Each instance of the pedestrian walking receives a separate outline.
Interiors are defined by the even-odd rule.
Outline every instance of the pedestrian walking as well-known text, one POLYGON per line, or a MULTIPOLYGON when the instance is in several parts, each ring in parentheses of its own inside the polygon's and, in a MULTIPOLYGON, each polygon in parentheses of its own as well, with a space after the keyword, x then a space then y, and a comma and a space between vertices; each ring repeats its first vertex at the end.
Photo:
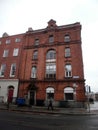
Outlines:
POLYGON ((50 98, 48 106, 48 110, 50 110, 51 107, 51 110, 53 110, 53 106, 52 101, 50 98))

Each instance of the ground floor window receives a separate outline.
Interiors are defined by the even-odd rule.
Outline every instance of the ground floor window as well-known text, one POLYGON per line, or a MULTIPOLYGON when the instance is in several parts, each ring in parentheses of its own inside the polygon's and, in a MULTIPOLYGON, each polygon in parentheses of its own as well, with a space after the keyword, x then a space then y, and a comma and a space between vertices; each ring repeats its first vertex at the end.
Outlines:
POLYGON ((54 99, 54 88, 50 87, 49 86, 46 90, 46 99, 54 99))
POLYGON ((65 93, 65 99, 68 100, 73 100, 73 93, 65 93))
POLYGON ((69 87, 66 87, 64 90, 64 96, 65 100, 74 100, 74 92, 73 88, 69 87))

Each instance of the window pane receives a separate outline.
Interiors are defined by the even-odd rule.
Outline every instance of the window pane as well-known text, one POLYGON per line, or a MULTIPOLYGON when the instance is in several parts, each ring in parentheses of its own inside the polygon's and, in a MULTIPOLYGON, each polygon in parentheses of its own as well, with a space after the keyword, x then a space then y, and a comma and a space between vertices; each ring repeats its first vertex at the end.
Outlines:
POLYGON ((38 59, 38 51, 34 51, 33 58, 34 59, 38 59))
POLYGON ((13 77, 15 76, 16 68, 16 63, 12 64, 11 67, 10 76, 13 77))
POLYGON ((5 71, 6 67, 6 64, 2 64, 1 67, 0 71, 0 75, 1 77, 4 76, 5 71))
POLYGON ((65 57, 70 57, 71 53, 70 55, 70 48, 66 48, 65 51, 65 57))
POLYGON ((67 71, 71 71, 71 65, 66 65, 65 67, 67 71))
POLYGON ((46 66, 46 78, 56 78, 56 64, 54 63, 47 63, 46 66))
POLYGON ((70 42, 70 36, 69 35, 65 35, 64 40, 66 42, 70 42))
POLYGON ((36 78, 37 73, 37 69, 36 66, 33 66, 31 72, 31 78, 36 78))
POLYGON ((9 44, 10 42, 10 40, 6 40, 6 44, 9 44))
POLYGON ((53 35, 50 35, 49 38, 49 43, 50 43, 54 42, 54 38, 53 35))
POLYGON ((13 56, 18 56, 18 52, 20 50, 17 48, 15 48, 13 52, 13 56))
POLYGON ((50 74, 55 73, 56 73, 56 64, 54 63, 49 63, 47 64, 46 65, 46 73, 52 73, 50 74))
POLYGON ((8 57, 8 54, 9 50, 4 50, 3 57, 8 57))
POLYGON ((56 59, 56 54, 55 50, 51 50, 47 52, 46 59, 56 59))
POLYGON ((16 42, 20 42, 22 40, 20 38, 16 38, 15 41, 16 42))
POLYGON ((65 65, 65 77, 71 77, 72 75, 72 68, 70 64, 69 65, 65 65))
POLYGON ((35 41, 34 45, 39 45, 39 39, 35 39, 35 41))

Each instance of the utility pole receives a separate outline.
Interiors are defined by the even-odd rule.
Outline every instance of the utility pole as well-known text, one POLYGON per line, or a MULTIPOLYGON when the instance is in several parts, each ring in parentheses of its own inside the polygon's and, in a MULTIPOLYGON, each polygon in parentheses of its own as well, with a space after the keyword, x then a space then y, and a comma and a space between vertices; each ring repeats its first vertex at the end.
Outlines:
POLYGON ((90 112, 90 107, 89 96, 90 90, 90 86, 86 85, 85 88, 86 86, 86 90, 87 102, 87 107, 89 114, 90 112))

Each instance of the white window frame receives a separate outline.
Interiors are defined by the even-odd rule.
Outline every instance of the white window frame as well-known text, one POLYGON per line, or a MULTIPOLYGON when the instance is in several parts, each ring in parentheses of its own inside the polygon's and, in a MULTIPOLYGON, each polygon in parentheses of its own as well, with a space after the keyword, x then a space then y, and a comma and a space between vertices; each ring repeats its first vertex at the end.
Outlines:
POLYGON ((16 63, 13 63, 11 66, 10 73, 10 77, 15 77, 16 69, 16 63))
POLYGON ((13 56, 18 56, 19 48, 14 48, 13 52, 13 56))
POLYGON ((0 77, 4 77, 5 70, 6 68, 6 64, 2 64, 0 70, 0 77))
POLYGON ((49 62, 51 63, 46 63, 46 78, 56 78, 56 63, 53 63, 49 62))
POLYGON ((65 67, 65 77, 72 77, 72 68, 71 64, 66 64, 65 67))
POLYGON ((38 50, 34 51, 33 55, 33 59, 38 59, 38 51, 36 51, 38 50))
POLYGON ((52 98, 53 101, 54 97, 54 88, 53 87, 50 87, 46 88, 46 100, 47 100, 51 98, 52 98))
POLYGON ((15 41, 16 42, 20 42, 22 40, 20 38, 16 38, 15 41))
POLYGON ((8 57, 9 50, 4 50, 3 57, 8 57))
POLYGON ((70 57, 71 55, 70 48, 65 48, 65 57, 70 57))
POLYGON ((37 67, 36 66, 32 66, 31 73, 31 78, 36 78, 37 76, 37 67))
POLYGON ((67 33, 64 37, 64 41, 66 42, 70 42, 70 35, 68 34, 67 33))
POLYGON ((49 43, 53 43, 54 41, 54 37, 55 36, 51 35, 49 37, 49 43))
POLYGON ((11 40, 9 39, 7 39, 6 42, 6 44, 10 44, 11 40))
POLYGON ((39 45, 39 39, 35 39, 34 45, 39 45))

